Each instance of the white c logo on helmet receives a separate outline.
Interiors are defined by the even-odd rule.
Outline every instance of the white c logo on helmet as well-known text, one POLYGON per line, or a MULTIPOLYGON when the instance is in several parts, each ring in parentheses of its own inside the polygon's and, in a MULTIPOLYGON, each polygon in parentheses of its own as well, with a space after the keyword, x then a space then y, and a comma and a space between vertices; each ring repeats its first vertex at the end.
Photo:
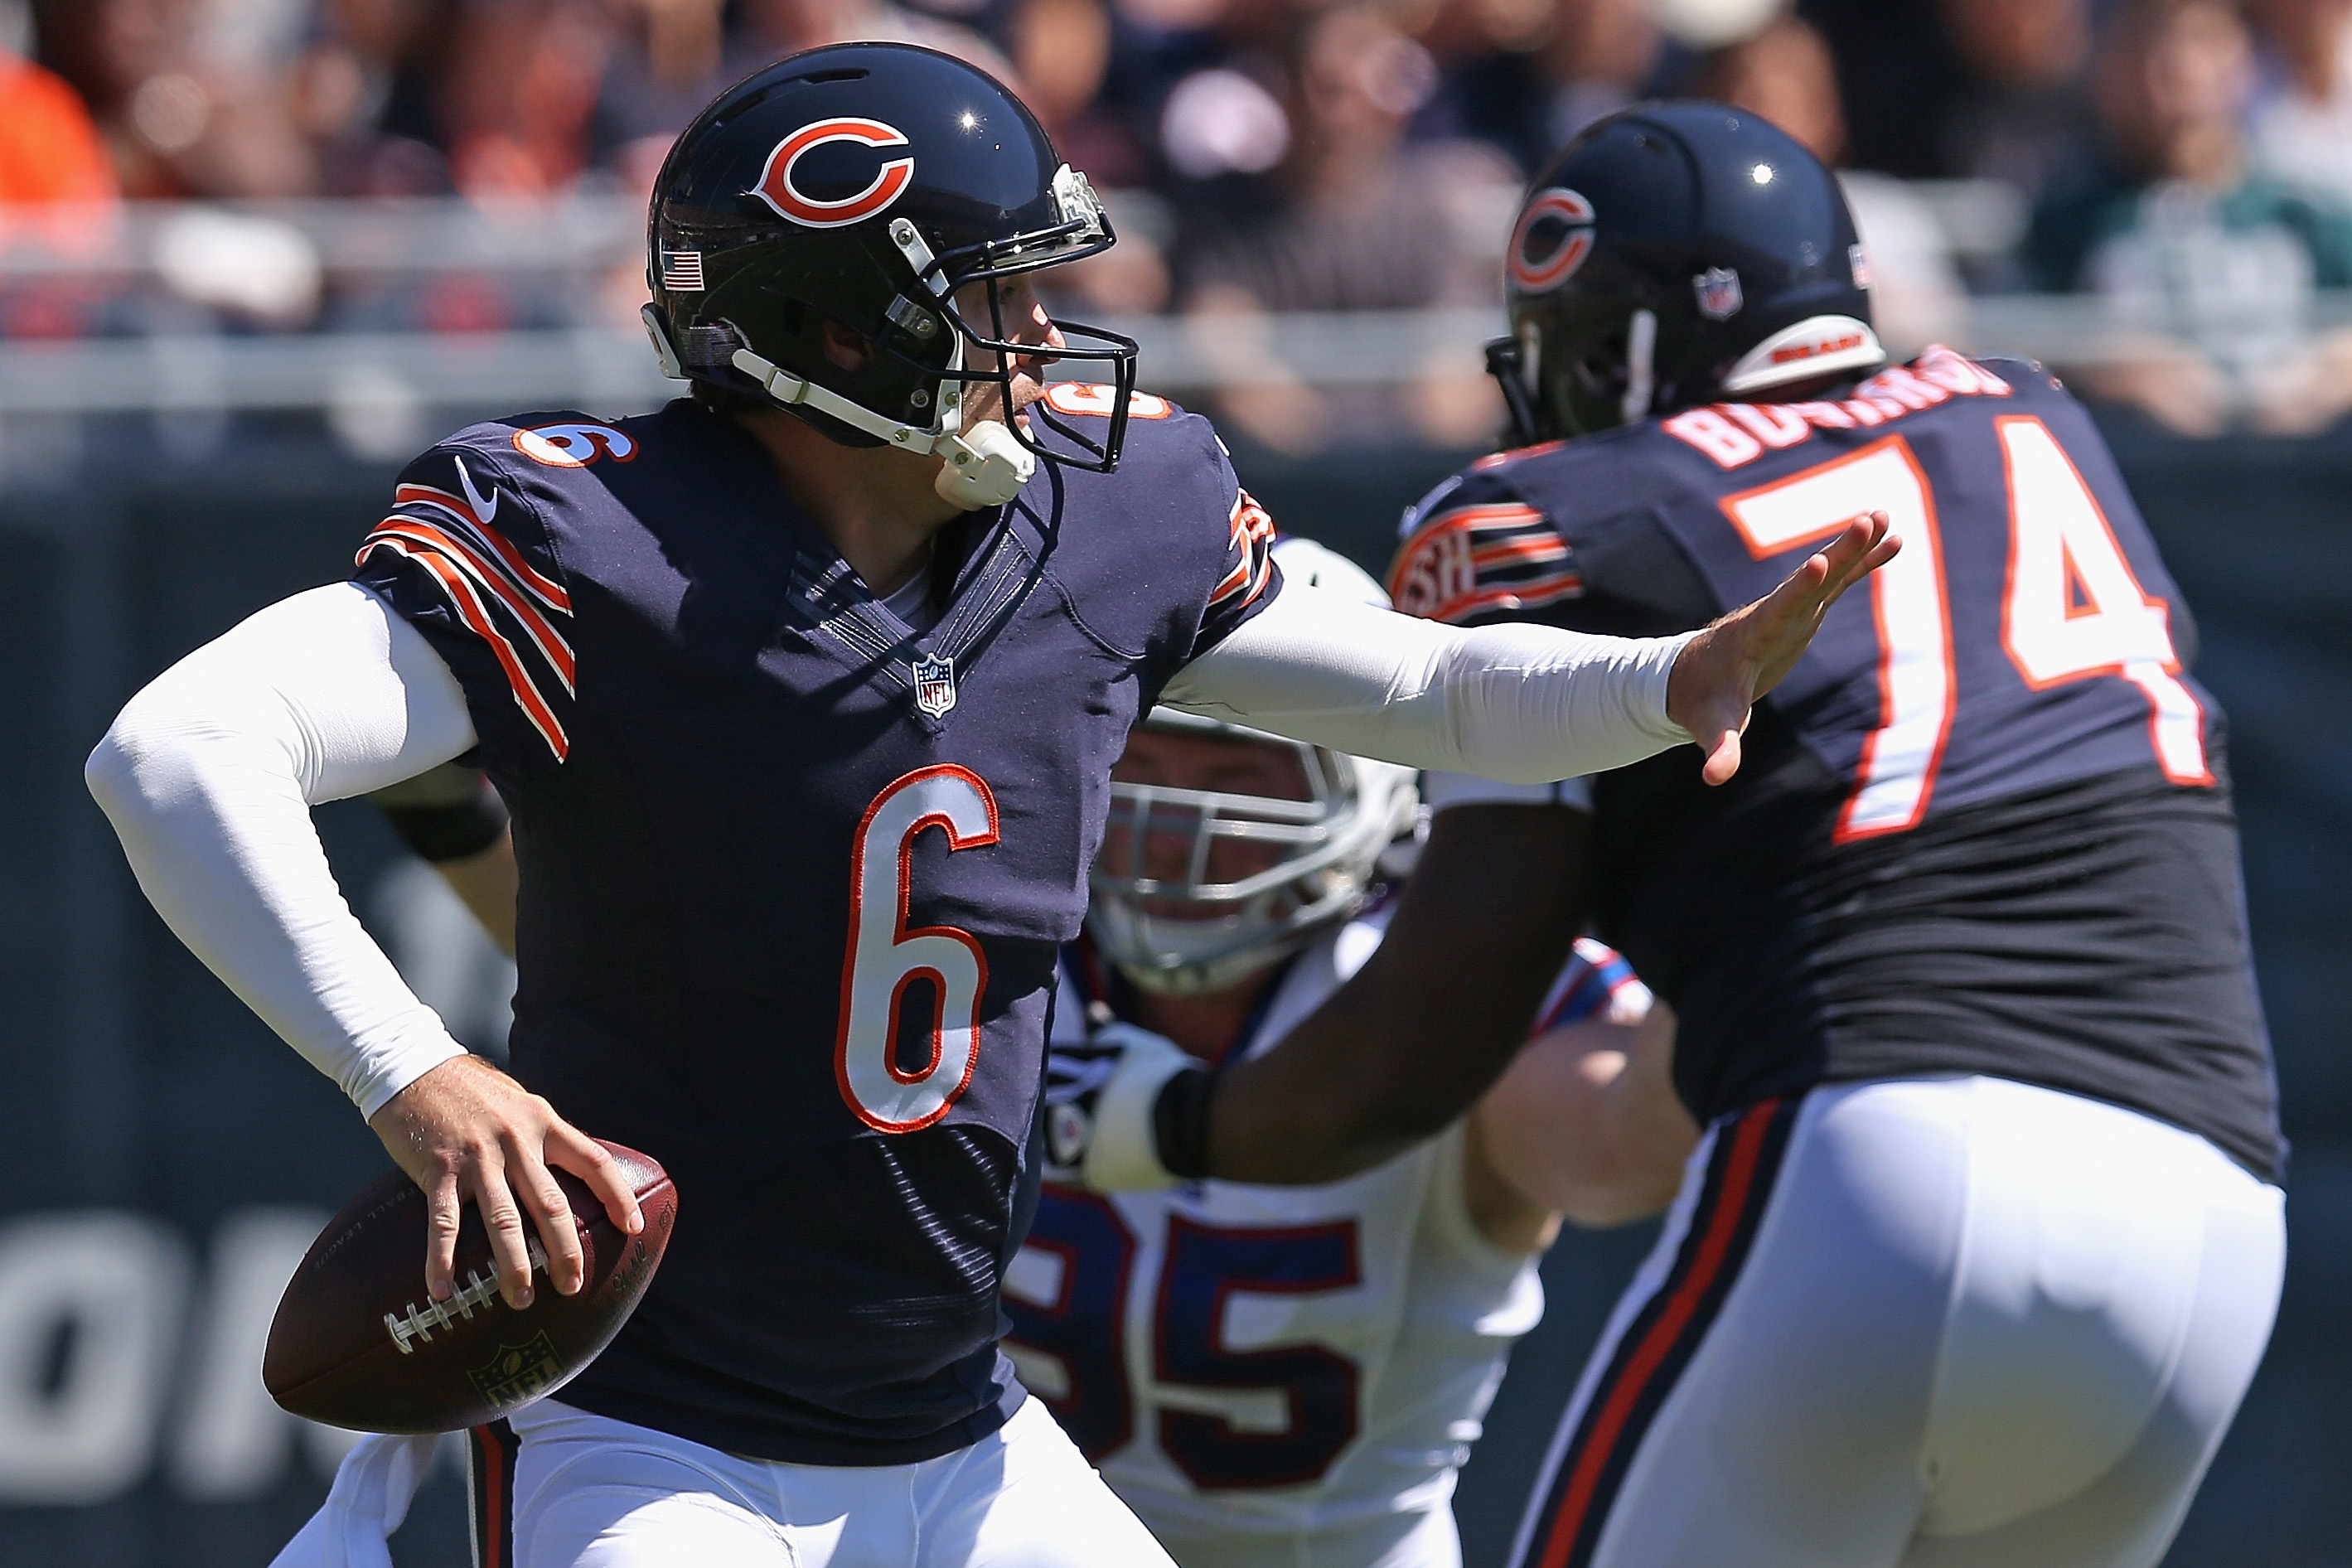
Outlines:
POLYGON ((794 184, 794 168, 803 155, 817 147, 834 142, 853 142, 877 148, 910 145, 908 138, 895 128, 872 119, 844 117, 814 122, 792 134, 772 151, 753 192, 782 216, 807 226, 824 228, 849 226, 879 213, 894 204, 911 181, 915 163, 911 156, 884 161, 872 182, 857 194, 835 200, 818 200, 803 194, 794 184))
POLYGON ((1511 282, 1523 292, 1540 293, 1559 286, 1576 271, 1593 248, 1595 216, 1591 204, 1579 193, 1556 186, 1538 193, 1523 209, 1511 237, 1506 265, 1511 282), (1561 230, 1555 239, 1549 232, 1538 236, 1538 226, 1547 220, 1561 230))

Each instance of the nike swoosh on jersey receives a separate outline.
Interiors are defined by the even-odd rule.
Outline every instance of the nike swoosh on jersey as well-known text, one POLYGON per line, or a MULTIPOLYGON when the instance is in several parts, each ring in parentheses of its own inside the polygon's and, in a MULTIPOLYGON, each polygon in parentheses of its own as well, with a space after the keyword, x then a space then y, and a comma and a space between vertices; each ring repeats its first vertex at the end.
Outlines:
POLYGON ((462 458, 453 457, 452 460, 459 478, 461 488, 479 523, 486 527, 489 526, 495 515, 499 501, 499 493, 495 481, 491 485, 487 498, 476 490, 467 469, 464 466, 462 458))

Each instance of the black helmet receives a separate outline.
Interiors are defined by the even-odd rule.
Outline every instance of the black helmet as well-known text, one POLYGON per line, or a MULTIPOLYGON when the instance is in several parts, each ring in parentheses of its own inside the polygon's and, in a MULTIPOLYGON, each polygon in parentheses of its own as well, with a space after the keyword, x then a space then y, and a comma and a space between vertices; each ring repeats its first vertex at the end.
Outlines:
POLYGON ((1834 176, 1803 146, 1759 117, 1717 103, 1685 100, 1638 105, 1595 123, 1559 152, 1538 176, 1521 207, 1506 256, 1507 293, 1515 335, 1488 346, 1489 368, 1502 384, 1521 443, 1579 435, 1723 397, 1884 363, 1885 354, 1870 325, 1869 274, 1851 215, 1834 176))
POLYGON ((964 384, 995 379, 1013 407, 1010 368, 969 369, 970 350, 1035 354, 1006 340, 996 280, 1107 250, 1116 237, 1088 182, 1060 161, 1040 124, 1011 92, 976 68, 933 50, 893 43, 855 43, 804 51, 755 72, 708 106, 671 148, 656 184, 650 212, 647 326, 668 374, 777 401, 844 445, 888 445, 947 457, 941 492, 970 506, 1009 500, 1041 456, 1107 473, 1118 460, 1137 351, 1132 340, 1064 322, 1064 337, 1080 339, 1055 358, 1105 361, 1116 389, 1109 428, 1099 442, 1056 423, 1073 448, 1046 454, 1024 433, 993 424, 963 428, 964 384), (866 335, 877 352, 864 370, 844 371, 822 352, 826 320, 866 335), (988 320, 968 322, 954 305, 953 290, 976 281, 987 284, 988 320))

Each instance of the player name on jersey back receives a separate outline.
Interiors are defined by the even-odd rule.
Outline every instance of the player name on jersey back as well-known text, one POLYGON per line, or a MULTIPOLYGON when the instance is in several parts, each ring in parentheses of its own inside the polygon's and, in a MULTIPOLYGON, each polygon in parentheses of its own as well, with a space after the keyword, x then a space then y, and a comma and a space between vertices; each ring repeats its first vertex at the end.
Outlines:
POLYGON ((1831 611, 1811 649, 1756 712, 1738 778, 1710 791, 1687 747, 1594 781, 1602 931, 1678 1011, 1677 1086, 1702 1119, 1822 1079, 1933 1071, 1990 1072, 2113 1099, 2194 1128, 2266 1176, 2279 1157, 2267 1045, 2248 968, 2218 710, 2189 674, 2194 626, 2110 456, 2085 412, 2038 367, 1932 351, 1831 401, 1708 405, 1592 437, 1484 458, 1412 510, 1390 587, 1402 608, 1462 623, 1524 617, 1588 631, 1643 637, 1687 630, 1760 595, 1859 514, 1885 510, 1904 550, 1831 611))

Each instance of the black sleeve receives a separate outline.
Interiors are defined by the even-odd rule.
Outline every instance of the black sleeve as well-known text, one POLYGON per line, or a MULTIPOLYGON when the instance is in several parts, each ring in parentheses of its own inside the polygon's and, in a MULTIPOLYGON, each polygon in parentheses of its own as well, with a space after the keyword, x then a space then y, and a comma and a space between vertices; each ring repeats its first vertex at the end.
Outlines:
POLYGON ((509 816, 500 796, 478 770, 451 762, 369 795, 399 837, 419 858, 434 865, 473 858, 489 847, 506 831, 509 816))

